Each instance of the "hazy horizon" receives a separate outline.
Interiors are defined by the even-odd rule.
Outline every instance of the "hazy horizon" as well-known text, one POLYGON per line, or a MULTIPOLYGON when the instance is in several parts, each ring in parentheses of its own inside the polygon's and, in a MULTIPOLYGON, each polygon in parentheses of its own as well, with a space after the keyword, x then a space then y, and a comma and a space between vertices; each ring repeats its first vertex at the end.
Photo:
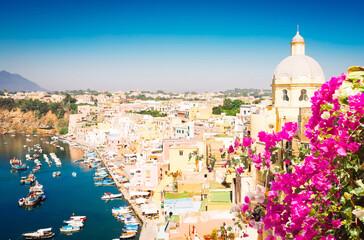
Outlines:
POLYGON ((181 3, 162 1, 88 1, 84 3, 69 1, 58 2, 54 1, 38 0, 32 2, 24 1, 11 1, 4 3, 0 17, 0 69, 19 74, 49 90, 70 90, 87 89, 117 91, 139 90, 146 91, 184 92, 188 91, 205 92, 216 92, 237 88, 246 88, 269 89, 274 70, 278 63, 290 55, 290 43, 296 32, 296 25, 300 24, 300 34, 304 37, 306 44, 306 55, 313 57, 321 66, 327 80, 344 72, 352 65, 364 65, 364 33, 359 28, 364 19, 360 11, 363 1, 349 4, 331 1, 307 1, 303 3, 299 1, 272 2, 268 1, 252 2, 230 1, 185 1, 181 3))

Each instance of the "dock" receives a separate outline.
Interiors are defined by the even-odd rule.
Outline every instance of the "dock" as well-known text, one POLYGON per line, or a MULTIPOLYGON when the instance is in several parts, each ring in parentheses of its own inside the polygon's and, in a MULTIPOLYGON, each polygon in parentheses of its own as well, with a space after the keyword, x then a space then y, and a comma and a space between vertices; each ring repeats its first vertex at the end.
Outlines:
MULTIPOLYGON (((156 239, 158 231, 159 220, 152 220, 148 219, 143 215, 141 207, 136 204, 134 200, 132 200, 129 193, 127 189, 125 189, 121 182, 119 182, 117 178, 112 174, 107 163, 108 163, 108 160, 100 153, 98 149, 85 143, 83 143, 76 141, 72 141, 77 143, 86 148, 89 148, 96 152, 96 153, 101 160, 103 164, 113 179, 117 188, 124 198, 128 203, 132 209, 140 223, 141 223, 141 230, 139 238, 141 240, 149 240, 156 239)), ((123 174, 128 175, 130 174, 126 173, 123 169, 123 174)))

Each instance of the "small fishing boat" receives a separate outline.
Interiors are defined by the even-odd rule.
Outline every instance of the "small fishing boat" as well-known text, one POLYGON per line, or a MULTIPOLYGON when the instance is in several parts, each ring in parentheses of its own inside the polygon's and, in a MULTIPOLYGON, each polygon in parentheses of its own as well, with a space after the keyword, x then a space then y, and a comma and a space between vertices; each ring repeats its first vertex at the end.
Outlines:
POLYGON ((12 168, 12 169, 17 170, 26 170, 28 167, 24 164, 23 164, 21 160, 16 158, 14 158, 10 160, 10 164, 12 168))
POLYGON ((104 194, 101 198, 102 200, 106 200, 120 198, 122 197, 122 194, 121 193, 117 194, 113 194, 110 192, 108 192, 104 194))
POLYGON ((74 162, 81 162, 85 159, 77 159, 79 160, 75 160, 74 162))
POLYGON ((84 225, 83 220, 65 220, 64 223, 67 223, 69 225, 76 226, 82 228, 84 225))
POLYGON ((33 184, 36 180, 36 176, 35 178, 34 173, 33 175, 32 173, 27 176, 29 177, 22 177, 20 181, 21 184, 33 184))
POLYGON ((127 239, 132 238, 136 236, 136 232, 124 232, 120 237, 120 239, 127 239))
POLYGON ((25 237, 25 239, 47 239, 51 238, 55 235, 52 231, 52 228, 46 228, 44 229, 39 229, 35 232, 29 233, 25 233, 21 235, 25 237))
POLYGON ((62 226, 60 229, 60 232, 63 233, 70 233, 75 232, 80 230, 81 228, 77 226, 67 225, 66 226, 62 226))
POLYGON ((95 181, 104 179, 109 175, 102 175, 104 176, 100 176, 94 177, 94 179, 95 181))
POLYGON ((36 166, 31 170, 34 172, 39 171, 41 167, 40 166, 36 166))
POLYGON ((77 175, 77 173, 76 172, 72 172, 72 177, 76 177, 77 175))
POLYGON ((70 219, 73 220, 80 220, 84 221, 88 218, 85 216, 71 216, 70 219))
POLYGON ((60 177, 61 176, 61 172, 57 171, 59 172, 53 172, 52 175, 54 177, 60 177))
POLYGON ((102 185, 114 185, 115 183, 113 180, 109 179, 105 180, 100 182, 102 182, 102 185))

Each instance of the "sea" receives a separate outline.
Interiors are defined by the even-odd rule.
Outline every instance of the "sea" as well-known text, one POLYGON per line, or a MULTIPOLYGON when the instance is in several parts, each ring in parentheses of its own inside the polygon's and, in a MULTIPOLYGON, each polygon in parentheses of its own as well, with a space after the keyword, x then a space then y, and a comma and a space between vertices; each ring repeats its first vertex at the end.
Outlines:
MULTIPOLYGON (((47 143, 53 141, 47 136, 29 136, 16 134, 16 136, 6 135, 0 135, 0 239, 7 240, 25 239, 20 235, 28 232, 32 232, 38 229, 51 227, 56 235, 52 239, 75 239, 79 240, 88 239, 103 240, 119 238, 122 232, 123 223, 114 218, 111 211, 113 207, 128 204, 123 198, 109 201, 101 200, 101 196, 106 192, 119 193, 115 186, 95 186, 93 178, 95 170, 88 168, 81 163, 77 163, 73 161, 82 158, 83 151, 58 140, 55 145, 47 143), (25 154, 33 154, 33 151, 28 151, 28 147, 32 147, 39 143, 43 151, 38 159, 43 163, 41 168, 35 175, 39 183, 43 185, 46 196, 46 200, 42 204, 29 209, 18 206, 18 199, 27 196, 30 186, 20 184, 21 176, 27 176, 35 165, 33 161, 26 161, 25 154), (81 231, 66 235, 60 233, 59 228, 65 225, 64 220, 69 220, 72 215, 88 217, 81 231), (15 157, 20 159, 30 168, 25 171, 13 171, 8 160, 15 157), (47 154, 49 159, 52 152, 60 158, 62 163, 62 167, 57 167, 52 159, 51 167, 44 161, 43 154, 47 154), (52 177, 53 171, 61 171, 61 177, 52 177), (71 176, 73 172, 77 173, 76 177, 71 176), (64 147, 63 151, 55 146, 64 147)), ((138 234, 134 239, 139 239, 140 228, 138 234)))

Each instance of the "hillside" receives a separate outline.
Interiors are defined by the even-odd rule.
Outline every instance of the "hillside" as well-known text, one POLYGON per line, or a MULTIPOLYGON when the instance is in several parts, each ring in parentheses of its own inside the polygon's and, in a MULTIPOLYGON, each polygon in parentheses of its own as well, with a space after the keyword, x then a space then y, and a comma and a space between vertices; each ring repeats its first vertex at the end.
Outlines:
POLYGON ((18 74, 13 74, 6 71, 1 71, 0 74, 0 90, 8 89, 6 90, 9 91, 15 92, 20 91, 48 91, 41 87, 37 84, 23 77, 18 74))

